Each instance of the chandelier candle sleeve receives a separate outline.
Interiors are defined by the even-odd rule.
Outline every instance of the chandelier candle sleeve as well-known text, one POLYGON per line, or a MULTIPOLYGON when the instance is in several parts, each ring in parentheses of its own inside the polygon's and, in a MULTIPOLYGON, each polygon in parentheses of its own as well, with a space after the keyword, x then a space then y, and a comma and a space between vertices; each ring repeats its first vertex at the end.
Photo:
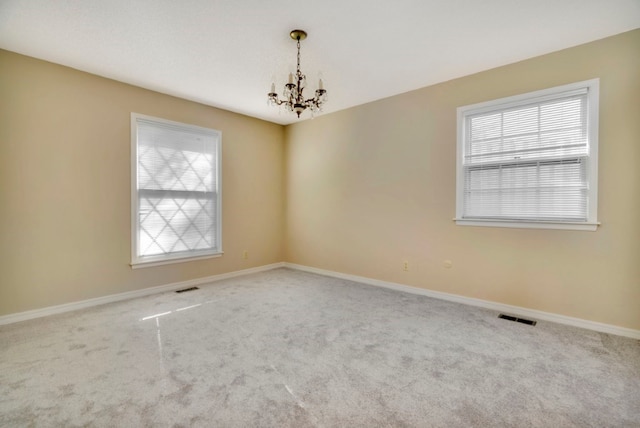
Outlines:
POLYGON ((268 93, 268 100, 271 105, 284 105, 286 109, 297 114, 298 118, 307 108, 311 110, 312 114, 321 112, 323 104, 327 101, 327 92, 324 87, 322 79, 319 79, 318 88, 315 92, 313 98, 304 99, 303 91, 306 86, 306 76, 301 72, 300 65, 300 41, 307 37, 307 33, 302 30, 294 30, 290 32, 290 37, 297 42, 297 64, 296 73, 289 73, 288 82, 284 88, 283 95, 283 99, 280 99, 275 91, 275 84, 271 83, 271 92, 268 93))

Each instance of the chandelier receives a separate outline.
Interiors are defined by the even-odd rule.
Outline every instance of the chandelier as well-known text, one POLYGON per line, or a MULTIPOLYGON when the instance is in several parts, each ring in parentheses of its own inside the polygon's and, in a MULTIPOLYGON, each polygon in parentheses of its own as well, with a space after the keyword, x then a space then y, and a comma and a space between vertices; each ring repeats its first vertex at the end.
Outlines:
POLYGON ((275 91, 275 83, 271 83, 271 91, 268 95, 268 101, 271 106, 284 105, 286 109, 297 114, 298 118, 308 107, 314 113, 321 111, 322 106, 327 100, 327 92, 323 87, 323 82, 320 78, 318 86, 314 98, 304 99, 303 90, 306 85, 306 76, 300 71, 300 41, 308 37, 306 32, 298 29, 290 32, 290 37, 297 42, 297 69, 295 74, 289 73, 288 81, 285 85, 283 95, 284 99, 279 99, 278 95, 275 91))

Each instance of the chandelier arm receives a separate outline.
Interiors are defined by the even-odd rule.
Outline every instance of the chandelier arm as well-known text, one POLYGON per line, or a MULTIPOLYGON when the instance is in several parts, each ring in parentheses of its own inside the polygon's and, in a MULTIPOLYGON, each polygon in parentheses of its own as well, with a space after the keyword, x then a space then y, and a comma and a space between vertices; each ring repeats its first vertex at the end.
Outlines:
POLYGON ((324 103, 325 101, 322 100, 321 97, 325 96, 327 92, 326 90, 316 90, 315 96, 306 100, 305 99, 305 103, 313 102, 319 104, 319 105, 324 103))
POLYGON ((268 95, 268 99, 272 102, 276 104, 276 105, 280 105, 284 103, 285 102, 284 100, 280 100, 277 94, 275 93, 269 93, 268 95))

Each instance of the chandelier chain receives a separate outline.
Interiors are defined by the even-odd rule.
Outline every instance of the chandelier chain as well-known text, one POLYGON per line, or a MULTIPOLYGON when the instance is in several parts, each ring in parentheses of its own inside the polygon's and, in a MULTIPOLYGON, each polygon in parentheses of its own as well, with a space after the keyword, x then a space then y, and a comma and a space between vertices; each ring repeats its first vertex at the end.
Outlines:
POLYGON ((297 74, 301 74, 300 67, 300 40, 298 37, 297 42, 297 74))

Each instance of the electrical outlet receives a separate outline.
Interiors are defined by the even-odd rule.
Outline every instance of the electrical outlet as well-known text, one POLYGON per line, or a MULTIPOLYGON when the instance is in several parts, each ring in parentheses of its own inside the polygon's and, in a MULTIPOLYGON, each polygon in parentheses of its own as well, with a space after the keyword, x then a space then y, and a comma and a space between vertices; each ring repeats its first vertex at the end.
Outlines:
POLYGON ((409 263, 408 261, 404 261, 403 264, 403 270, 405 271, 409 271, 409 263))
POLYGON ((248 260, 248 251, 246 250, 244 250, 242 254, 242 258, 246 260, 247 258, 248 260))

